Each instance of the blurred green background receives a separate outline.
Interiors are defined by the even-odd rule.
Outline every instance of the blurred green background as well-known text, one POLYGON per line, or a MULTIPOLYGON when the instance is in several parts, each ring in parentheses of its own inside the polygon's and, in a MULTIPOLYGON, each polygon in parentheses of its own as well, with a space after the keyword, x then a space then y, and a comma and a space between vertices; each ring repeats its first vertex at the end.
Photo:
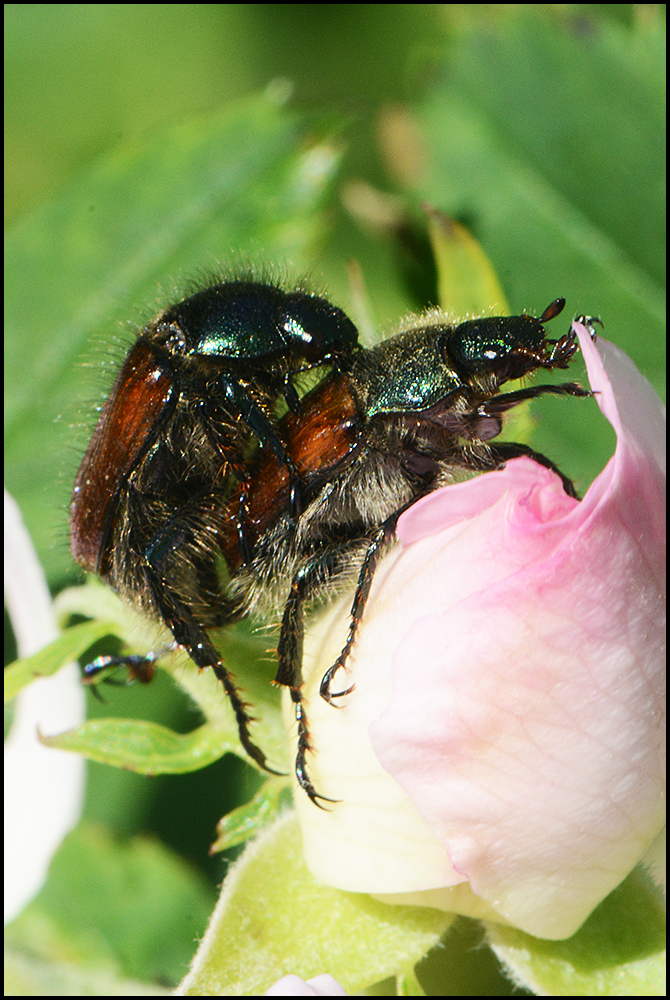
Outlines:
MULTIPOLYGON (((6 261, 5 430, 7 486, 19 501, 54 590, 79 578, 67 546, 67 506, 73 477, 111 373, 139 324, 198 272, 250 264, 295 278, 305 274, 360 324, 368 341, 393 326, 404 313, 432 304, 461 306, 463 289, 438 288, 423 203, 456 217, 472 231, 498 272, 510 309, 538 314, 559 294, 567 298, 566 314, 551 328, 564 333, 571 313, 601 314, 607 336, 625 349, 661 392, 664 369, 664 5, 210 4, 7 4, 5 10, 6 261)), ((205 857, 215 821, 224 810, 219 791, 248 772, 235 758, 193 776, 153 781, 93 766, 87 813, 126 835, 150 827, 215 880, 222 868, 205 857), (175 829, 173 801, 182 803, 182 825, 175 829)), ((532 441, 586 488, 611 453, 612 438, 593 405, 545 398, 532 408, 540 423, 532 441)), ((190 726, 194 721, 156 687, 119 693, 119 711, 190 726)), ((497 996, 514 990, 496 980, 473 983, 473 991, 497 996)))
MULTIPOLYGON (((391 5, 177 4, 117 5, 5 4, 7 219, 15 220, 100 155, 122 143, 132 143, 180 119, 213 112, 232 99, 264 87, 279 76, 294 82, 294 104, 308 111, 328 110, 352 116, 348 156, 367 170, 376 163, 375 123, 380 107, 410 97, 430 69, 431 60, 439 60, 460 19, 472 17, 467 5, 391 5)), ((483 8, 483 19, 497 17, 483 8)))

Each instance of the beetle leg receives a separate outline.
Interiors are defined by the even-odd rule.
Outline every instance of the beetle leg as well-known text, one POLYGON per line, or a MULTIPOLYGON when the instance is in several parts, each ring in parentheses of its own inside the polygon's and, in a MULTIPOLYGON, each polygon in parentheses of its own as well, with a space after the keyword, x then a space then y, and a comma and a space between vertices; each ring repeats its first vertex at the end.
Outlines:
MULTIPOLYGON (((252 740, 249 727, 252 719, 247 710, 248 706, 241 696, 219 654, 211 642, 204 627, 199 624, 193 613, 166 581, 172 574, 174 556, 181 548, 190 531, 183 518, 176 518, 156 536, 145 550, 144 574, 148 589, 154 601, 161 618, 170 629, 177 644, 185 649, 191 658, 200 669, 211 668, 222 684, 228 696, 235 715, 240 741, 246 752, 263 770, 275 774, 282 774, 268 765, 266 755, 252 740)), ((242 613, 230 602, 226 610, 222 607, 222 623, 233 623, 242 613)))
POLYGON ((145 654, 113 655, 105 655, 97 657, 85 665, 83 671, 83 683, 91 688, 92 692, 96 698, 101 699, 96 687, 101 681, 115 685, 121 685, 125 682, 116 680, 110 675, 120 667, 125 667, 127 671, 127 678, 125 684, 130 684, 136 681, 142 684, 147 684, 151 682, 155 674, 155 661, 167 653, 170 649, 163 649, 157 653, 149 651, 145 654))
POLYGON ((291 383, 290 374, 285 377, 282 394, 291 412, 298 415, 300 411, 300 399, 292 382, 291 383))
POLYGON ((561 384, 549 384, 534 386, 519 390, 494 396, 489 400, 477 407, 477 416, 499 416, 510 409, 525 401, 547 394, 587 397, 592 396, 592 392, 585 389, 577 383, 565 383, 561 384))
POLYGON ((294 707, 298 730, 298 745, 295 763, 295 773, 299 784, 314 804, 321 808, 320 800, 328 802, 336 801, 318 793, 308 775, 306 767, 306 755, 312 748, 307 720, 304 709, 302 687, 303 682, 302 665, 304 630, 304 606, 325 575, 332 575, 335 555, 331 550, 317 555, 299 569, 292 580, 291 587, 284 611, 278 648, 278 668, 275 683, 289 687, 294 707))
POLYGON ((571 479, 563 473, 550 459, 526 445, 512 442, 501 442, 490 447, 493 458, 498 462, 498 468, 503 467, 506 462, 516 457, 525 456, 530 458, 539 464, 555 473, 561 480, 564 490, 569 497, 580 499, 571 479))
POLYGON ((162 586, 156 584, 154 573, 146 572, 150 587, 162 617, 172 632, 178 644, 184 648, 199 668, 204 669, 210 666, 227 693, 234 712, 241 744, 249 756, 264 770, 273 774, 283 774, 268 764, 265 754, 252 740, 249 727, 253 717, 247 712, 248 706, 241 696, 222 660, 204 630, 200 627, 187 609, 171 595, 167 598, 162 586))
POLYGON ((290 506, 291 516, 295 521, 302 511, 302 500, 301 479, 294 464, 288 455, 273 422, 240 383, 233 378, 221 379, 224 392, 224 401, 230 405, 230 412, 239 414, 258 439, 262 446, 268 446, 272 448, 279 462, 287 468, 289 474, 290 506))
POLYGON ((274 682, 289 687, 294 705, 298 729, 298 747, 295 764, 295 772, 299 784, 314 803, 322 808, 318 800, 334 802, 316 791, 306 769, 306 755, 312 748, 309 730, 303 704, 302 686, 303 682, 302 667, 304 631, 304 606, 315 596, 324 581, 336 575, 341 567, 347 563, 352 551, 367 540, 361 530, 352 526, 351 537, 335 545, 324 544, 324 548, 316 552, 294 575, 284 611, 278 648, 278 670, 274 682))
POLYGON ((353 685, 342 691, 334 693, 330 692, 330 686, 335 675, 341 669, 347 670, 346 663, 355 641, 356 634, 368 600, 374 574, 378 564, 386 549, 394 538, 398 520, 402 513, 415 502, 414 498, 411 504, 405 506, 390 516, 372 537, 360 570, 350 613, 350 623, 346 642, 338 658, 323 676, 320 687, 320 696, 331 705, 334 699, 346 696, 354 690, 353 685))
POLYGON ((346 663, 354 644, 358 628, 362 619, 369 596, 374 575, 379 562, 388 547, 394 539, 398 521, 402 514, 431 491, 427 489, 416 494, 412 499, 388 517, 370 539, 366 553, 362 563, 350 612, 350 624, 346 642, 338 658, 323 676, 320 687, 320 696, 330 704, 337 698, 346 696, 354 690, 353 685, 341 692, 331 693, 330 684, 339 669, 347 670, 346 663))

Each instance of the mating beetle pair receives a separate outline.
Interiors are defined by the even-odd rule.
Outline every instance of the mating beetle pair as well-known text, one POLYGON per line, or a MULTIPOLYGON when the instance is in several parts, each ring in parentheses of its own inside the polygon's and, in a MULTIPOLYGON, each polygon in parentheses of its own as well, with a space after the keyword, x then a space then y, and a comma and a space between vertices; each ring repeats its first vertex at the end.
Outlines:
MULTIPOLYGON (((306 759, 311 743, 302 702, 302 647, 305 607, 353 566, 359 573, 349 633, 341 655, 322 678, 321 695, 330 702, 341 694, 329 690, 335 673, 347 661, 381 553, 393 538, 399 515, 424 495, 452 481, 457 473, 498 469, 511 457, 523 454, 558 472, 551 461, 521 444, 489 443, 501 432, 503 413, 523 401, 547 393, 589 396, 578 384, 544 385, 500 394, 501 385, 541 369, 566 368, 577 347, 572 334, 548 341, 544 324, 562 312, 564 299, 554 301, 541 316, 489 317, 452 324, 434 310, 372 349, 360 348, 352 321, 323 298, 248 280, 212 285, 166 311, 143 330, 131 348, 102 414, 76 479, 71 510, 71 545, 76 560, 142 609, 161 619, 199 667, 212 667, 231 699, 243 747, 260 766, 272 770, 251 736, 247 710, 207 632, 253 613, 268 614, 282 608, 276 683, 290 687, 298 723, 297 779, 314 803, 322 799, 309 778, 306 759)), ((560 474, 566 491, 575 495, 571 482, 560 474)))

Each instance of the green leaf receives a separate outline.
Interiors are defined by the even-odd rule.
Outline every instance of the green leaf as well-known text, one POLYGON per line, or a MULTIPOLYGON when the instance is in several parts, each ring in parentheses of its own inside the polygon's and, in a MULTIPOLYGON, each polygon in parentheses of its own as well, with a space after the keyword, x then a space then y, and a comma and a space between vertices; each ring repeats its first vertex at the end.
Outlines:
POLYGON ((498 315, 509 314, 509 308, 493 266, 481 247, 466 228, 435 209, 431 209, 428 214, 430 239, 435 257, 437 271, 439 298, 443 308, 458 317, 486 314, 493 307, 498 315))
POLYGON ((665 918, 663 902, 643 871, 638 867, 594 912, 578 932, 567 941, 547 941, 534 938, 515 929, 488 924, 488 940, 518 986, 523 985, 541 995, 564 996, 665 996, 665 918))
MULTIPOLYGON (((139 995, 164 995, 164 984, 176 982, 186 972, 195 939, 203 933, 213 900, 211 891, 197 871, 158 841, 137 837, 123 843, 97 825, 84 822, 68 836, 51 863, 48 878, 40 892, 16 920, 6 928, 6 943, 12 957, 9 972, 23 981, 50 984, 40 995, 103 995, 103 983, 131 978, 144 983, 139 995)), ((37 995, 29 986, 9 995, 37 995)), ((106 995, 132 993, 127 984, 119 993, 113 988, 106 995)))
POLYGON ((97 620, 80 624, 69 629, 56 640, 32 656, 13 662, 4 671, 4 697, 6 702, 12 699, 28 684, 37 678, 52 675, 66 663, 77 659, 92 645, 101 638, 115 632, 116 628, 113 621, 97 620))
MULTIPOLYGON (((183 651, 167 652, 156 661, 157 667, 171 674, 177 684, 199 708, 206 722, 188 733, 180 734, 162 725, 136 719, 108 718, 90 720, 74 730, 42 740, 47 745, 84 754, 88 759, 148 775, 185 773, 203 768, 230 752, 249 760, 241 747, 234 713, 220 683, 212 671, 200 671, 183 651)), ((64 591, 57 600, 57 611, 61 617, 74 614, 105 615, 102 622, 94 621, 70 628, 50 647, 30 659, 13 665, 12 689, 16 686, 15 675, 22 680, 33 677, 34 660, 56 665, 82 654, 92 642, 110 633, 120 638, 132 653, 143 655, 157 648, 156 626, 125 603, 107 587, 92 578, 85 586, 64 591)), ((271 759, 284 766, 286 755, 286 733, 281 714, 279 693, 270 683, 275 667, 268 657, 268 640, 249 634, 247 624, 222 630, 215 637, 226 664, 253 708, 254 717, 253 732, 271 759)))
POLYGON ((276 981, 290 972, 306 980, 327 971, 351 994, 415 964, 436 943, 454 918, 450 915, 426 908, 387 906, 366 895, 343 892, 317 883, 302 861, 299 826, 294 814, 288 813, 247 847, 240 860, 232 867, 209 926, 190 971, 180 989, 190 996, 222 995, 226 996, 261 995, 276 981))
POLYGON ((210 848, 210 853, 215 853, 229 849, 243 843, 251 837, 257 834, 274 819, 279 809, 280 798, 287 785, 286 781, 270 778, 264 782, 256 794, 248 803, 233 810, 221 819, 217 826, 217 838, 210 848))
POLYGON ((207 724, 183 735, 157 724, 134 719, 111 718, 90 720, 75 729, 59 735, 41 738, 41 742, 54 748, 82 753, 90 760, 127 769, 145 775, 188 773, 211 764, 228 752, 239 752, 239 742, 232 735, 227 738, 217 726, 207 724))

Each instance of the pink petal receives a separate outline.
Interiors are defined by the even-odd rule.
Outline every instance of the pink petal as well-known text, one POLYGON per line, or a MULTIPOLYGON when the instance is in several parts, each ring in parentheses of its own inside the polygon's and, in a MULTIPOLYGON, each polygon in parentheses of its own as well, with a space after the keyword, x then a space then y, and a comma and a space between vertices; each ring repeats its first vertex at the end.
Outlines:
POLYGON ((398 645, 393 658, 393 693, 389 706, 369 728, 375 752, 443 841, 452 865, 498 913, 529 932, 546 937, 567 937, 636 864, 663 825, 664 532, 658 400, 626 356, 605 342, 598 344, 608 361, 608 376, 586 331, 582 330, 582 347, 599 404, 619 433, 616 454, 580 504, 569 499, 553 475, 524 458, 508 463, 507 469, 431 495, 404 514, 398 534, 407 547, 401 559, 405 579, 423 566, 423 608, 398 645))

